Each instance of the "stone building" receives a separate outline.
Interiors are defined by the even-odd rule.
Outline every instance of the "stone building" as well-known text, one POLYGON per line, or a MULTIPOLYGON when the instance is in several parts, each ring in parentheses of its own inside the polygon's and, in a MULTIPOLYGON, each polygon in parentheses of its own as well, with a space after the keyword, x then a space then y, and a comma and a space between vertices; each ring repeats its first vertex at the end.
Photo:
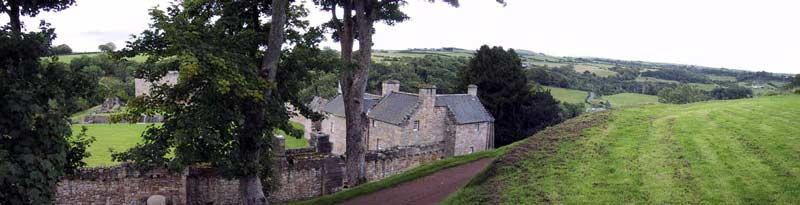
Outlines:
MULTIPOLYGON (((135 96, 138 97, 144 95, 149 95, 153 86, 155 83, 147 81, 147 79, 142 79, 138 78, 134 79, 135 89, 135 96)), ((168 71, 168 73, 160 79, 157 83, 160 85, 174 85, 178 83, 179 71, 168 71)))
MULTIPOLYGON (((369 119, 366 131, 367 150, 381 150, 390 148, 441 143, 445 143, 445 155, 450 156, 461 155, 494 148, 494 119, 481 103, 477 96, 477 86, 470 84, 467 94, 437 94, 435 86, 425 87, 419 89, 418 93, 399 92, 400 82, 392 80, 382 83, 382 95, 365 94, 363 103, 364 109, 369 119)), ((322 110, 326 117, 321 124, 321 131, 330 135, 334 154, 344 154, 346 146, 344 103, 340 94, 326 104, 322 110)))

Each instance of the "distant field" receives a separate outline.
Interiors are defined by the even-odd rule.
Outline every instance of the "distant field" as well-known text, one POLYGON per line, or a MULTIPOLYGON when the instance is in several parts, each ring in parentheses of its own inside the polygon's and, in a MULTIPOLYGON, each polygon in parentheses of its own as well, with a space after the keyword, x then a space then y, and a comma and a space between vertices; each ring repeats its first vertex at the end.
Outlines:
POLYGON ((581 103, 585 102, 586 98, 588 97, 588 93, 585 91, 570 89, 556 87, 546 86, 542 86, 546 89, 549 89, 551 93, 552 96, 556 99, 563 102, 574 103, 581 103))
MULTIPOLYGON (((89 167, 115 165, 119 163, 111 161, 111 154, 108 149, 113 149, 118 152, 124 151, 132 147, 137 143, 141 142, 141 134, 145 131, 147 127, 154 124, 136 124, 121 123, 117 124, 78 124, 72 126, 73 134, 78 134, 83 126, 88 127, 87 135, 94 136, 97 140, 86 150, 93 155, 84 160, 89 167)), ((285 135, 285 148, 294 148, 307 147, 308 143, 306 139, 301 137, 297 138, 286 134, 281 130, 275 130, 275 134, 285 135)), ((294 127, 303 130, 302 125, 291 122, 294 127)))
POLYGON ((680 82, 672 80, 666 80, 657 78, 649 77, 637 77, 635 80, 635 81, 640 82, 660 82, 669 83, 673 83, 677 84, 680 83, 680 82))
POLYGON ((734 82, 736 81, 736 77, 730 76, 725 76, 711 75, 707 75, 710 79, 720 81, 727 81, 734 82))
MULTIPOLYGON (((77 54, 61 55, 57 56, 59 62, 69 63, 74 59, 83 56, 96 56, 100 54, 101 53, 84 53, 82 54, 77 54)), ((127 58, 128 60, 136 62, 143 62, 147 60, 147 57, 143 55, 139 55, 132 58, 127 58)))
POLYGON ((681 105, 662 104, 616 110, 605 113, 595 113, 569 120, 565 124, 550 128, 527 140, 500 158, 490 168, 448 199, 447 204, 796 204, 800 199, 800 128, 800 95, 785 95, 748 99, 704 102, 681 105))
POLYGON ((611 103, 612 107, 617 108, 631 106, 635 105, 654 104, 658 104, 658 97, 653 95, 649 95, 634 93, 622 93, 618 94, 606 96, 603 96, 597 100, 603 101, 607 100, 611 103))
POLYGON ((576 64, 578 65, 574 65, 575 69, 576 72, 581 73, 588 71, 600 77, 605 77, 618 75, 619 74, 615 72, 604 68, 600 66, 589 65, 583 64, 576 64))

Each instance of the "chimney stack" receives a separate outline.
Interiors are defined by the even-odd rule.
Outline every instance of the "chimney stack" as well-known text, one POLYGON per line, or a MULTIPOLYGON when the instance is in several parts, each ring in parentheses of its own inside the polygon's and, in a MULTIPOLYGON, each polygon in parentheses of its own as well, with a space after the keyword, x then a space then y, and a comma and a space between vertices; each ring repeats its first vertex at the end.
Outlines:
POLYGON ((392 92, 399 92, 400 84, 400 82, 396 80, 387 80, 382 83, 382 91, 381 95, 383 96, 387 96, 388 95, 392 92))
POLYGON ((473 96, 477 96, 478 90, 478 86, 473 84, 472 84, 468 85, 468 87, 467 94, 473 96))
POLYGON ((424 85, 420 87, 419 92, 418 94, 421 101, 423 107, 428 107, 432 108, 434 107, 437 93, 436 92, 436 86, 434 85, 424 85))

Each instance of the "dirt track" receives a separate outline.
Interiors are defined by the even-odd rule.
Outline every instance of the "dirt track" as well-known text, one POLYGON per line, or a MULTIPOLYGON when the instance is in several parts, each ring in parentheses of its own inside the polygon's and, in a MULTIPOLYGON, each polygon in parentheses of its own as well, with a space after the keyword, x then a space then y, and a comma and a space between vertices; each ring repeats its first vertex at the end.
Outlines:
POLYGON ((421 178, 402 184, 398 186, 355 198, 345 202, 342 204, 424 204, 435 204, 447 198, 448 195, 455 191, 460 187, 468 183, 470 179, 484 169, 492 161, 486 158, 477 161, 455 167, 449 168, 421 178))

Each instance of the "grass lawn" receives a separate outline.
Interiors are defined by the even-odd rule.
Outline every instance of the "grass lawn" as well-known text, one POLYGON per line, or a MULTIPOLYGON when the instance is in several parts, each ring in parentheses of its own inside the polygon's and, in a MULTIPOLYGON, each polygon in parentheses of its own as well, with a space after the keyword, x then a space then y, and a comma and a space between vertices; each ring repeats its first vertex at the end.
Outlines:
POLYGON ((89 167, 114 165, 119 163, 113 162, 112 163, 110 149, 119 152, 124 151, 132 147, 137 143, 141 142, 141 135, 150 124, 133 124, 122 123, 118 124, 86 124, 74 125, 72 126, 73 134, 78 134, 80 131, 82 126, 86 126, 88 128, 87 135, 96 137, 96 141, 86 150, 92 155, 84 160, 89 167))
POLYGON ((558 100, 563 102, 574 103, 581 103, 585 102, 586 98, 588 97, 588 93, 585 91, 570 89, 556 87, 546 86, 542 86, 546 89, 549 89, 551 93, 552 96, 558 100))
MULTIPOLYGON (((514 155, 505 155, 514 162, 497 164, 467 186, 449 198, 447 203, 460 204, 490 203, 519 204, 547 203, 552 204, 792 204, 800 201, 800 123, 800 95, 785 95, 740 100, 716 101, 677 105, 660 104, 586 115, 591 116, 609 114, 606 122, 583 129, 572 140, 562 140, 549 148, 515 149, 520 151, 514 155)), ((557 133, 542 137, 557 138, 571 133, 557 133)))
MULTIPOLYGON (((141 142, 141 135, 150 124, 136 124, 121 123, 117 124, 78 124, 72 126, 73 134, 79 133, 82 126, 88 127, 87 135, 96 137, 96 141, 89 146, 88 150, 93 155, 85 159, 88 167, 115 165, 119 163, 111 161, 111 154, 109 149, 119 152, 124 151, 134 146, 136 143, 141 142)), ((275 134, 280 134, 286 137, 285 147, 288 149, 305 147, 309 146, 307 140, 301 136, 300 138, 287 135, 283 130, 275 130, 275 134)), ((302 130, 303 126, 297 123, 291 122, 294 127, 302 130)))
POLYGON ((611 103, 612 107, 617 108, 630 106, 634 105, 653 104, 658 104, 658 97, 653 95, 649 95, 634 93, 622 93, 618 94, 606 96, 603 96, 597 100, 603 101, 607 100, 611 103))

